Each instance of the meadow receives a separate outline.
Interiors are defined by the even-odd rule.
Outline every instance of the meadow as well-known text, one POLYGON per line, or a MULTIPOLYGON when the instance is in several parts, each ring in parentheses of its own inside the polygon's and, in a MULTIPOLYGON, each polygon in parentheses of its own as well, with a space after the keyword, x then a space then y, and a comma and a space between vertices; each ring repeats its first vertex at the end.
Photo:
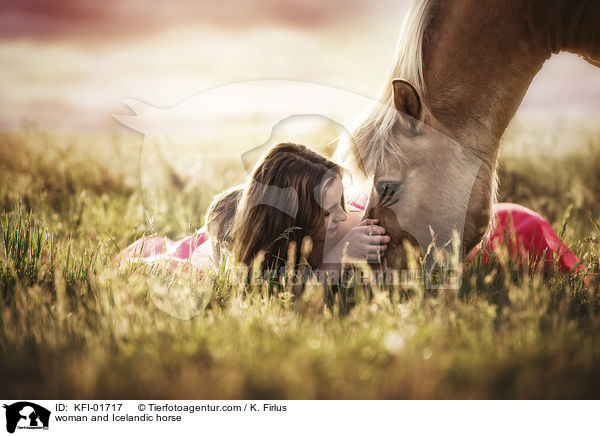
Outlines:
POLYGON ((201 277, 179 275, 173 279, 157 271, 117 264, 115 255, 142 234, 156 233, 178 239, 201 226, 212 195, 245 179, 237 150, 216 157, 197 172, 193 181, 169 169, 162 187, 170 205, 148 219, 138 170, 143 137, 133 134, 64 134, 43 132, 33 126, 0 134, 0 354, 1 396, 5 398, 339 399, 464 398, 600 398, 600 298, 598 291, 600 220, 600 127, 596 121, 514 122, 503 140, 499 171, 500 183, 499 200, 521 203, 542 214, 587 266, 590 280, 579 273, 541 272, 518 268, 500 254, 497 267, 477 266, 465 272, 460 289, 432 294, 416 284, 412 289, 387 288, 360 289, 348 296, 341 290, 332 296, 320 287, 308 287, 298 299, 284 286, 277 295, 269 295, 261 286, 244 286, 223 269, 201 277), (170 293, 181 292, 182 305, 193 310, 176 317, 161 309, 161 301, 170 293))

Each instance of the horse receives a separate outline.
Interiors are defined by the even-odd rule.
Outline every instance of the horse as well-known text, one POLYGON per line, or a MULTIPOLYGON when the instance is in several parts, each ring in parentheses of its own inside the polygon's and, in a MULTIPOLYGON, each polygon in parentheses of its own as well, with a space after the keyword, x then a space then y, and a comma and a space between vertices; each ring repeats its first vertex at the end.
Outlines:
POLYGON ((368 112, 352 133, 352 139, 336 151, 339 156, 350 150, 352 162, 346 162, 370 178, 370 192, 365 217, 378 218, 391 237, 386 256, 388 266, 402 268, 405 242, 424 247, 431 240, 443 241, 451 238, 453 231, 459 230, 463 253, 469 251, 483 239, 490 224, 491 209, 496 197, 497 182, 496 171, 500 139, 520 104, 532 80, 552 54, 567 51, 578 54, 595 66, 600 66, 600 3, 596 0, 416 0, 410 5, 397 46, 397 54, 380 98, 382 104, 368 112))

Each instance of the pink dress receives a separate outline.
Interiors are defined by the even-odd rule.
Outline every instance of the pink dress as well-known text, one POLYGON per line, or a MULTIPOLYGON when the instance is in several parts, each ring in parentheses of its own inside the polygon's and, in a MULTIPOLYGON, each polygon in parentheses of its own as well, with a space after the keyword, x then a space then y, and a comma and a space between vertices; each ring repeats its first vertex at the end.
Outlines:
POLYGON ((476 246, 466 257, 466 261, 470 262, 480 250, 484 250, 482 259, 485 264, 489 263, 490 258, 489 253, 493 252, 496 247, 506 246, 510 257, 517 260, 522 264, 529 262, 536 262, 541 266, 550 267, 556 260, 559 270, 566 272, 573 270, 582 271, 586 268, 580 263, 577 257, 561 240, 547 221, 542 216, 523 206, 511 203, 500 203, 493 206, 494 220, 489 236, 483 245, 476 246))
POLYGON ((205 225, 193 234, 186 237, 178 241, 174 241, 166 237, 153 236, 149 237, 143 237, 132 243, 119 254, 118 260, 133 263, 141 263, 163 267, 170 271, 174 271, 177 268, 186 268, 190 266, 200 272, 205 270, 214 266, 212 249, 212 245, 205 225))
MULTIPOLYGON (((557 259, 559 269, 566 272, 573 270, 581 271, 585 269, 578 259, 559 238, 550 225, 542 216, 523 206, 510 203, 500 203, 493 206, 494 220, 490 235, 484 244, 477 247, 469 253, 466 259, 467 264, 473 259, 479 250, 484 249, 483 262, 487 264, 490 259, 489 253, 499 246, 507 246, 509 255, 523 263, 528 260, 541 262, 548 267, 557 259)), ((141 262, 147 264, 164 266, 170 270, 180 267, 191 266, 200 272, 214 266, 212 249, 213 248, 205 226, 191 235, 178 241, 156 236, 141 238, 130 245, 120 253, 119 258, 131 262, 141 262)), ((366 197, 348 204, 363 211, 366 197)))

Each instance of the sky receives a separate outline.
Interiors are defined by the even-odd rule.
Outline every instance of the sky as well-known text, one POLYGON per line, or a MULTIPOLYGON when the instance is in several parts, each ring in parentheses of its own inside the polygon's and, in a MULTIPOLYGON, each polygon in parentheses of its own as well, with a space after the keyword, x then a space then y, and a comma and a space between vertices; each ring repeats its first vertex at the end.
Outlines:
MULTIPOLYGON (((375 2, 360 0, 263 0, 256 2, 237 0, 188 0, 178 1, 110 0, 102 2, 91 0, 0 0, 0 129, 14 129, 25 123, 34 123, 44 129, 75 131, 109 131, 123 129, 111 114, 128 112, 120 100, 132 98, 166 109, 208 89, 246 80, 279 79, 308 81, 333 86, 373 98, 377 97, 390 64, 407 4, 406 0, 379 0, 375 2)), ((573 55, 562 54, 551 59, 535 79, 517 116, 594 116, 600 113, 600 71, 573 55)))

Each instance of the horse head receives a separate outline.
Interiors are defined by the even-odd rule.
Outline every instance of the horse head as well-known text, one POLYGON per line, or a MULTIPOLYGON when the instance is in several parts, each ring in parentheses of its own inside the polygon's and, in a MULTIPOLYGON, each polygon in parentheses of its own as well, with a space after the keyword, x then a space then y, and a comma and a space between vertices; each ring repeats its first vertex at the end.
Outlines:
POLYGON ((392 83, 392 105, 378 107, 375 116, 371 116, 353 133, 352 140, 357 165, 364 173, 372 175, 373 181, 365 216, 371 218, 378 218, 392 239, 385 256, 387 265, 394 269, 404 269, 406 265, 406 242, 423 254, 428 251, 432 243, 438 248, 448 244, 456 232, 460 237, 464 246, 468 251, 479 242, 487 228, 491 205, 482 180, 486 165, 483 160, 439 129, 416 88, 409 82, 395 78, 392 83))

